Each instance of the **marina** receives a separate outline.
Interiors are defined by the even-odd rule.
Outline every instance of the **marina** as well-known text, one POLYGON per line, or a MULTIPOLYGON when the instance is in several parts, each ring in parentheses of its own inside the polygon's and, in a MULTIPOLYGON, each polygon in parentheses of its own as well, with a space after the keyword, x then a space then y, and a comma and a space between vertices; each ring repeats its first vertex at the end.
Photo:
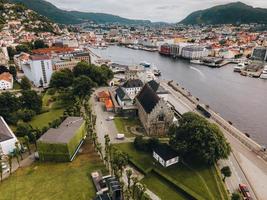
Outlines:
POLYGON ((104 59, 112 60, 112 62, 119 63, 123 65, 136 65, 143 61, 151 63, 158 67, 162 74, 161 79, 173 80, 189 91, 195 96, 199 98, 201 102, 209 106, 215 111, 228 121, 262 145, 267 145, 267 139, 265 123, 267 119, 267 107, 265 102, 267 102, 266 84, 267 84, 266 80, 260 79, 254 79, 241 76, 237 73, 232 72, 237 64, 230 64, 223 67, 214 69, 201 65, 193 64, 186 60, 180 59, 173 59, 160 55, 156 52, 152 52, 138 51, 122 47, 112 46, 104 50, 96 49, 91 49, 94 53, 100 56, 104 59))

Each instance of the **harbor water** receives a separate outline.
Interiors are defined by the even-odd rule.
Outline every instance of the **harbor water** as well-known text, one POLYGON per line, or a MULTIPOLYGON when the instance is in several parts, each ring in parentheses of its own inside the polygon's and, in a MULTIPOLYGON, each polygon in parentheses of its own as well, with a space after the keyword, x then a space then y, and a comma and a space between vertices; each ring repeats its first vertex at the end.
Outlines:
POLYGON ((108 59, 116 63, 130 65, 138 64, 144 61, 151 63, 157 67, 162 73, 162 79, 173 80, 178 83, 183 87, 190 91, 192 95, 199 98, 201 103, 209 105, 212 109, 220 114, 224 118, 245 133, 249 134, 252 139, 262 145, 267 145, 267 80, 245 77, 233 72, 234 65, 228 65, 221 68, 210 68, 206 66, 193 64, 186 60, 180 59, 173 59, 169 57, 162 56, 157 52, 149 52, 138 50, 129 49, 124 47, 111 46, 106 49, 92 49, 93 52, 105 59, 108 59))

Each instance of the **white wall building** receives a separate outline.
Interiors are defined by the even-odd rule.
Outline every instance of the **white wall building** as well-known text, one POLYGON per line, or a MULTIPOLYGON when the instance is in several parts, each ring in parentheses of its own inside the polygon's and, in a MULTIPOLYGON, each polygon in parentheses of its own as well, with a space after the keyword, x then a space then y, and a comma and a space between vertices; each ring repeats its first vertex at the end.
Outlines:
POLYGON ((161 145, 160 145, 156 148, 153 151, 153 155, 154 159, 155 159, 164 167, 168 167, 175 164, 179 162, 179 157, 177 153, 169 146, 167 144, 163 144, 161 145))
POLYGON ((12 74, 8 73, 9 72, 5 72, 1 74, 0 75, 0 90, 8 90, 13 89, 13 78, 12 74))
POLYGON ((209 51, 205 48, 200 46, 192 45, 188 45, 190 46, 183 47, 182 50, 181 56, 184 58, 192 60, 193 59, 200 59, 204 57, 207 57, 209 55, 209 51))
POLYGON ((52 66, 52 62, 49 56, 43 55, 31 55, 28 62, 23 63, 22 68, 23 71, 26 77, 37 87, 48 87, 50 82, 51 77, 53 72, 52 66))
POLYGON ((15 143, 18 141, 16 137, 12 131, 6 123, 4 119, 0 115, 0 155, 3 154, 7 155, 12 152, 16 148, 15 143))

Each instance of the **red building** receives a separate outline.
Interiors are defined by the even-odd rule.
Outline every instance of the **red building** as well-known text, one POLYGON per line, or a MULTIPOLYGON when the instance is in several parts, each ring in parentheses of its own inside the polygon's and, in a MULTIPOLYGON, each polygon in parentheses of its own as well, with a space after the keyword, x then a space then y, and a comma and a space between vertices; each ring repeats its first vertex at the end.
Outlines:
POLYGON ((166 43, 167 44, 164 44, 160 46, 160 50, 159 53, 163 55, 170 55, 171 53, 171 46, 170 45, 166 43))

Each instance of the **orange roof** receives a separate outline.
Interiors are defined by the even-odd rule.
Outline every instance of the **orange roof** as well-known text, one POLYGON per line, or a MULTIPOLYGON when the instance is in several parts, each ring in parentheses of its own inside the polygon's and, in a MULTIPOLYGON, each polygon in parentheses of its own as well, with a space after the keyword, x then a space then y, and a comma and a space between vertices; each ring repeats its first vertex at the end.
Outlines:
POLYGON ((46 48, 38 49, 31 51, 35 54, 44 54, 59 53, 63 53, 70 52, 74 51, 74 48, 64 47, 53 47, 49 48, 46 48))
POLYGON ((12 82, 12 75, 10 73, 6 72, 5 72, 1 74, 0 75, 0 80, 4 80, 10 82, 12 82))
POLYGON ((98 98, 109 98, 110 96, 109 92, 106 91, 102 91, 98 93, 98 98))
POLYGON ((112 108, 113 108, 113 104, 111 99, 105 101, 105 105, 107 109, 112 108))

